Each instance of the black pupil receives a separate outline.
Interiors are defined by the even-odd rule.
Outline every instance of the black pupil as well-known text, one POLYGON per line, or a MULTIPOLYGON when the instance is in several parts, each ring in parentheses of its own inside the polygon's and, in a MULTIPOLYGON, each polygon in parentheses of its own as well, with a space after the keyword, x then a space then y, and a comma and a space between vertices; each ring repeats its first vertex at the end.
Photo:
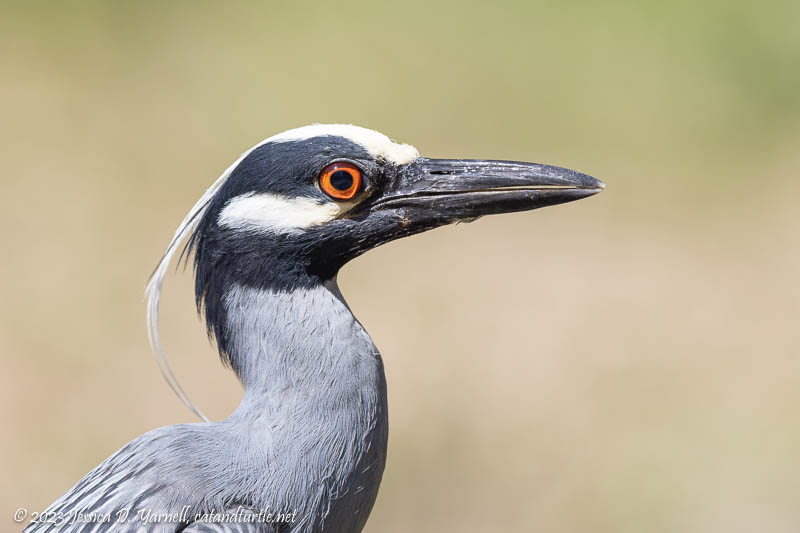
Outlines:
POLYGON ((337 170, 331 175, 330 180, 330 184, 337 190, 341 191, 345 191, 349 189, 353 184, 353 177, 349 171, 343 170, 337 170))

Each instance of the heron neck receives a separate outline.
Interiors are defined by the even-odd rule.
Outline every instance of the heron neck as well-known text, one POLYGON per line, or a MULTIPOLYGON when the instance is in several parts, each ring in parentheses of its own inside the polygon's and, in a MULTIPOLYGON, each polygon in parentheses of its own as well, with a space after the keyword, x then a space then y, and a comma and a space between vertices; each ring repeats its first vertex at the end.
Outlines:
POLYGON ((376 407, 385 405, 385 379, 380 355, 369 336, 353 315, 340 293, 335 279, 323 284, 291 291, 278 291, 234 285, 225 295, 226 327, 230 357, 246 391, 242 402, 233 416, 238 417, 291 408, 294 416, 327 408, 338 408, 343 400, 348 409, 372 410, 376 407))
POLYGON ((370 338, 345 303, 335 281, 288 292, 236 286, 225 295, 226 325, 231 359, 246 390, 242 403, 227 421, 233 433, 241 435, 240 453, 247 456, 237 467, 254 469, 254 484, 269 484, 263 492, 263 505, 276 505, 276 501, 290 509, 296 509, 306 522, 298 531, 322 531, 324 526, 342 533, 356 533, 362 529, 376 497, 385 463, 388 432, 385 379, 381 358, 370 338))

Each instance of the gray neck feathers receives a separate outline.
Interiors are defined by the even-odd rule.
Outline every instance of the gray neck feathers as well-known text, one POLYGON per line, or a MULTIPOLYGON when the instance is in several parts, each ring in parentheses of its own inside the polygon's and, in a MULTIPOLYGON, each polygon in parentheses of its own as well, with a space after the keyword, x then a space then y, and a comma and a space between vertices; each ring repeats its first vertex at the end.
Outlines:
POLYGON ((239 407, 226 422, 247 428, 249 445, 264 463, 265 475, 262 503, 273 507, 287 505, 298 510, 298 516, 304 515, 306 522, 298 531, 316 531, 324 526, 338 532, 360 531, 374 502, 384 466, 387 436, 386 387, 381 358, 369 336, 352 314, 340 294, 334 280, 326 284, 286 293, 234 285, 224 298, 230 352, 239 363, 238 374, 245 387, 245 395, 239 407))

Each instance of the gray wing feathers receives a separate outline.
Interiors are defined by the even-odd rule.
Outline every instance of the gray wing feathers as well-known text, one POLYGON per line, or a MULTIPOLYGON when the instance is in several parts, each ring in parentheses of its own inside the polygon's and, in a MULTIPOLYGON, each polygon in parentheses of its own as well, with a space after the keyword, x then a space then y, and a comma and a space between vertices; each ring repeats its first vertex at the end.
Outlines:
MULTIPOLYGON (((43 513, 40 521, 28 525, 22 533, 65 533, 114 530, 118 531, 137 530, 133 523, 139 509, 148 509, 158 513, 163 507, 169 487, 159 480, 155 472, 156 465, 152 449, 158 449, 165 434, 163 428, 145 434, 129 443, 90 472, 43 513), (131 528, 125 527, 130 522, 131 528)), ((147 531, 158 531, 161 527, 146 527, 147 531)))
POLYGON ((220 497, 224 488, 231 488, 231 480, 215 474, 224 470, 227 463, 215 443, 236 450, 236 445, 225 441, 234 433, 228 426, 211 437, 207 435, 215 423, 171 426, 151 431, 130 442, 90 472, 43 513, 43 520, 27 526, 22 533, 81 533, 110 531, 125 533, 173 533, 177 531, 188 533, 210 532, 221 533, 288 533, 296 524, 283 522, 271 524, 244 504, 230 510, 220 497), (202 513, 201 509, 229 509, 225 512, 202 513))

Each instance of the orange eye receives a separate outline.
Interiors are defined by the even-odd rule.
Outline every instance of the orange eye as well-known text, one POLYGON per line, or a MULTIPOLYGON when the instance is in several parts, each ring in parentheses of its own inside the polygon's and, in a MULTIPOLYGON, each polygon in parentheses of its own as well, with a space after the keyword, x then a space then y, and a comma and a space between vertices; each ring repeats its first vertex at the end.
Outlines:
POLYGON ((362 187, 362 175, 360 169, 351 163, 341 162, 336 162, 325 167, 320 175, 319 180, 320 189, 335 200, 349 200, 355 197, 360 191, 362 187))

